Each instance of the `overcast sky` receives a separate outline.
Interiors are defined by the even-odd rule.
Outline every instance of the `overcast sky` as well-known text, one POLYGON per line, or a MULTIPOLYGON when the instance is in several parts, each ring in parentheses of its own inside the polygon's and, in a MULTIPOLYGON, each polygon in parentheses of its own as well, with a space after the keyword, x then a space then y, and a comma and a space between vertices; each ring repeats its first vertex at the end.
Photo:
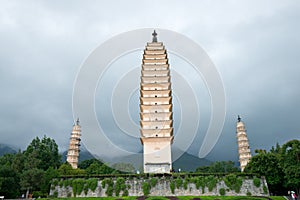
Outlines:
MULTIPOLYGON (((183 34, 199 44, 207 53, 220 73, 225 88, 227 113, 222 134, 213 150, 206 158, 213 160, 237 160, 237 154, 235 126, 237 115, 240 114, 246 126, 251 149, 268 149, 277 143, 282 144, 289 140, 300 138, 300 65, 300 5, 299 1, 262 0, 236 1, 136 1, 129 0, 125 1, 28 1, 0 0, 0 89, 1 93, 0 108, 0 143, 10 144, 24 149, 34 137, 46 135, 55 139, 62 150, 67 148, 69 136, 73 125, 72 102, 73 85, 81 65, 93 50, 110 38, 124 32, 142 28, 155 28, 168 29, 183 34)), ((188 152, 197 155, 203 136, 199 133, 188 152)), ((134 121, 138 124, 138 103, 130 111, 134 121)), ((171 65, 179 68, 180 60, 170 54, 171 65)), ((199 129, 207 127, 204 119, 199 129)), ((96 110, 101 112, 100 105, 96 103, 96 110)), ((106 101, 98 95, 96 101, 106 101)), ((138 100, 138 92, 132 97, 138 100)), ((97 115, 105 118, 105 112, 97 115)), ((191 86, 196 90, 198 86, 195 84, 191 86)), ((139 67, 135 61, 132 65, 139 67)), ((112 120, 107 124, 115 124, 112 120)), ((139 142, 137 149, 142 147, 139 142)))

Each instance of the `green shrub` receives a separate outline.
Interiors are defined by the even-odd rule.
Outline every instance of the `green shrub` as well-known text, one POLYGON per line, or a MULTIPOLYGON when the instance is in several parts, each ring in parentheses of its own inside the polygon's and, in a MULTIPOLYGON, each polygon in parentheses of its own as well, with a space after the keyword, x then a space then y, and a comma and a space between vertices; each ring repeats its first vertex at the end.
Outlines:
POLYGON ((126 185, 125 187, 125 179, 121 177, 119 177, 118 179, 117 177, 115 188, 115 192, 116 196, 119 196, 120 191, 125 189, 126 185))
POLYGON ((185 180, 183 184, 184 191, 185 190, 189 189, 188 188, 188 180, 185 180))
POLYGON ((182 178, 178 177, 176 180, 176 186, 178 190, 181 186, 182 186, 183 182, 182 178))
POLYGON ((90 178, 92 179, 88 179, 87 182, 88 188, 92 190, 91 191, 95 192, 96 189, 98 185, 98 179, 94 178, 90 178))
POLYGON ((56 198, 58 197, 58 191, 56 191, 53 193, 53 197, 56 198))
POLYGON ((155 187, 157 183, 157 179, 156 178, 152 178, 151 177, 150 182, 151 187, 155 187))
POLYGON ((109 196, 113 196, 113 187, 112 186, 108 186, 106 190, 106 195, 109 196))
POLYGON ((170 183, 170 188, 173 195, 175 192, 175 184, 172 180, 170 183))
POLYGON ((67 188, 69 186, 71 186, 72 182, 72 180, 70 179, 65 179, 63 182, 64 187, 67 188))
POLYGON ((42 193, 44 192, 39 191, 33 191, 32 195, 34 198, 38 198, 48 196, 42 193))
POLYGON ((151 190, 150 185, 148 182, 143 182, 142 187, 144 195, 145 196, 149 195, 150 193, 150 188, 151 190))
POLYGON ((233 190, 233 188, 237 178, 236 175, 232 174, 228 174, 230 175, 226 175, 224 178, 225 185, 232 190, 233 190))
POLYGON ((52 184, 52 185, 57 186, 59 181, 57 179, 53 179, 52 184))
POLYGON ((267 194, 268 193, 268 189, 264 184, 263 188, 264 194, 267 194))
POLYGON ((261 180, 259 178, 255 177, 253 179, 253 183, 256 187, 260 187, 261 183, 261 180))
POLYGON ((222 196, 223 196, 227 193, 226 192, 224 188, 220 188, 219 190, 219 194, 222 196))
POLYGON ((106 195, 109 196, 113 196, 114 187, 114 183, 112 179, 108 178, 105 179, 105 184, 107 184, 106 195))
POLYGON ((73 180, 72 183, 73 196, 76 197, 77 191, 77 184, 75 180, 73 180))
POLYGON ((106 185, 106 179, 103 179, 101 183, 102 188, 104 189, 106 185))
POLYGON ((84 188, 85 182, 85 180, 83 179, 76 179, 72 181, 72 187, 74 196, 76 196, 76 194, 79 195, 81 194, 84 188))
POLYGON ((86 185, 85 183, 84 188, 83 190, 85 195, 87 195, 89 188, 87 183, 86 185))
POLYGON ((128 190, 126 188, 123 192, 122 196, 128 196, 128 190))
POLYGON ((243 183, 243 179, 239 177, 238 177, 234 186, 234 189, 236 193, 239 193, 242 185, 243 183))
POLYGON ((61 189, 63 186, 63 181, 61 179, 58 184, 61 189))
POLYGON ((246 195, 248 196, 252 196, 252 193, 249 191, 247 191, 246 195))
POLYGON ((216 187, 217 181, 217 180, 214 176, 210 175, 211 176, 208 176, 206 181, 209 192, 210 192, 216 187))

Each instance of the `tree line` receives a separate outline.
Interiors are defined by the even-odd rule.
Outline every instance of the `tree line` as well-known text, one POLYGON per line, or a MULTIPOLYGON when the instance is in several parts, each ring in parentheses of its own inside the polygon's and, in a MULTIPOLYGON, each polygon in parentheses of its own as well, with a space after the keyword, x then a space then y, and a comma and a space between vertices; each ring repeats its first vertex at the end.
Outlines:
MULTIPOLYGON (((67 162, 62 163, 62 157, 58 150, 58 144, 52 139, 45 136, 42 138, 35 137, 24 151, 20 151, 14 154, 6 154, 0 157, 0 194, 6 198, 14 198, 24 196, 30 193, 35 197, 45 197, 49 194, 51 180, 60 176, 73 175, 88 176, 106 174, 120 174, 125 172, 130 173, 135 173, 135 169, 131 164, 125 163, 118 163, 111 166, 97 159, 91 159, 80 162, 77 169, 73 169, 67 162)), ((260 176, 265 176, 267 181, 270 192, 274 194, 287 194, 287 191, 293 190, 299 193, 300 183, 300 140, 292 140, 281 146, 278 144, 269 151, 263 150, 255 150, 256 154, 251 159, 244 171, 247 173, 254 173, 260 176)), ((196 169, 195 173, 237 173, 240 171, 233 161, 217 161, 208 166, 201 166, 196 169)))
POLYGON ((113 174, 124 173, 120 170, 123 170, 134 173, 134 169, 132 165, 124 163, 119 163, 115 164, 111 167, 99 160, 95 159, 86 160, 81 162, 78 169, 74 169, 67 163, 62 163, 62 157, 58 150, 58 146, 54 140, 45 136, 43 138, 35 137, 23 152, 19 151, 14 154, 6 154, 0 157, 0 195, 6 198, 15 198, 29 195, 33 193, 33 197, 45 197, 49 194, 51 180, 60 176, 71 175, 85 175, 108 174, 113 174))

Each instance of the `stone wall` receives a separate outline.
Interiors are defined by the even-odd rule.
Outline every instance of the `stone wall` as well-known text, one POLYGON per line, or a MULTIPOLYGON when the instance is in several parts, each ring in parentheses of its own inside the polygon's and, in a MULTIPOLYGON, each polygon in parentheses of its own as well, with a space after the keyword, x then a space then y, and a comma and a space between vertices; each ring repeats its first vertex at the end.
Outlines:
POLYGON ((99 178, 93 178, 95 182, 95 187, 90 186, 89 179, 80 178, 66 179, 56 179, 52 181, 50 193, 51 196, 60 197, 95 197, 118 196, 145 196, 143 195, 152 196, 211 196, 209 195, 217 196, 221 195, 220 189, 225 191, 225 195, 232 196, 244 196, 248 195, 259 196, 265 196, 269 195, 266 182, 264 178, 260 178, 238 177, 229 178, 225 176, 223 177, 204 176, 192 177, 173 177, 164 176, 160 177, 151 177, 141 178, 137 177, 99 178), (254 185, 254 179, 259 179, 258 184, 254 185))

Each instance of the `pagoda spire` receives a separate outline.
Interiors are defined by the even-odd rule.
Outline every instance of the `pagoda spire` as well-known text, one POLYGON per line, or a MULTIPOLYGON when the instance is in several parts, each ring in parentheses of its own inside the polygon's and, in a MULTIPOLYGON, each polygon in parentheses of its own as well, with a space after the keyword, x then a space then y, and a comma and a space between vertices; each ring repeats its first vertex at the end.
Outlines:
POLYGON ((239 114, 237 120, 238 118, 238 122, 241 122, 241 118, 239 114))
POLYGON ((152 37, 152 42, 157 42, 157 34, 155 30, 154 31, 152 34, 153 38, 152 37))

